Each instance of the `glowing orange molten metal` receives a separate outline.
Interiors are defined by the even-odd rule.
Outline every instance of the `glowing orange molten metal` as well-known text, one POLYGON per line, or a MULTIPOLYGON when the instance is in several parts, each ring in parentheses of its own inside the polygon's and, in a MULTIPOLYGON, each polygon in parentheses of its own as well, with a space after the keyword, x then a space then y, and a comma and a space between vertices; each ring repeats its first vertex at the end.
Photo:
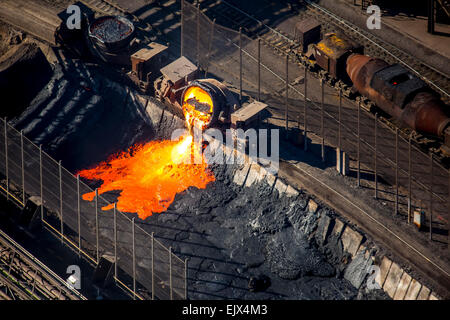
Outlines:
MULTIPOLYGON (((123 212, 136 212, 142 220, 155 213, 165 212, 173 201, 176 194, 182 192, 191 186, 204 189, 208 183, 215 180, 213 173, 208 168, 204 161, 200 164, 191 164, 192 152, 200 152, 198 148, 194 147, 193 138, 189 135, 177 141, 152 141, 146 144, 132 147, 129 151, 121 153, 100 164, 94 168, 80 171, 78 174, 82 177, 92 180, 103 180, 103 184, 98 190, 99 194, 114 190, 121 190, 116 207, 123 212)), ((83 199, 90 201, 94 199, 95 192, 83 194, 83 199)), ((102 208, 104 210, 112 209, 113 204, 102 208)))
POLYGON ((183 99, 183 111, 189 127, 194 125, 202 130, 206 128, 207 123, 210 121, 213 111, 213 104, 211 96, 205 91, 199 87, 193 86, 186 90, 183 99), (205 106, 209 109, 204 111, 197 110, 195 106, 191 101, 194 101, 205 106))

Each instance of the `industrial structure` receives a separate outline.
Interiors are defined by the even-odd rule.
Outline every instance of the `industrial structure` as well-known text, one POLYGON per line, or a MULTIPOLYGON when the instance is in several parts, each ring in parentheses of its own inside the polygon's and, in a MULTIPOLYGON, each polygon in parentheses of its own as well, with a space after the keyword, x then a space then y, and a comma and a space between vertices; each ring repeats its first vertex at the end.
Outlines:
MULTIPOLYGON (((139 16, 139 10, 124 9, 124 1, 88 0, 70 3, 81 8, 81 28, 71 29, 66 25, 67 11, 63 10, 54 15, 42 13, 45 28, 33 30, 28 11, 19 17, 11 1, 6 2, 0 19, 29 33, 57 52, 55 65, 92 65, 108 74, 107 79, 96 87, 85 84, 83 77, 95 79, 95 73, 81 67, 80 92, 89 94, 109 88, 126 88, 125 102, 132 100, 158 138, 167 139, 167 130, 187 128, 192 135, 194 126, 200 130, 275 129, 282 131, 284 152, 279 174, 270 174, 258 163, 234 168, 226 179, 219 173, 220 181, 232 182, 240 188, 254 188, 259 192, 265 188, 251 185, 266 182, 276 202, 299 204, 302 193, 312 193, 303 206, 303 218, 289 216, 280 224, 276 217, 269 221, 255 219, 245 225, 263 238, 283 231, 288 221, 316 242, 324 257, 334 261, 333 269, 317 257, 319 269, 303 273, 328 277, 339 275, 360 291, 369 275, 352 269, 360 258, 365 270, 374 263, 383 271, 378 281, 384 294, 394 299, 447 299, 450 291, 449 237, 450 165, 450 123, 448 75, 398 49, 399 55, 389 49, 391 45, 371 35, 314 2, 302 1, 298 11, 289 4, 288 16, 276 19, 287 22, 283 30, 260 20, 233 1, 221 1, 216 5, 205 0, 194 3, 181 0, 179 8, 153 3, 151 8, 166 17, 177 12, 178 33, 161 31, 151 17, 139 16), (327 187, 323 172, 334 166, 340 175, 327 187), (317 156, 312 170, 301 169, 298 159, 317 156), (345 224, 329 213, 331 209, 352 223, 345 224), (345 184, 354 185, 359 193, 351 194, 345 184), (300 220, 311 215, 313 223, 300 220), (340 251, 331 258, 325 252, 340 251), (412 266, 412 275, 405 266, 412 266)), ((112 282, 132 299, 189 299, 190 281, 196 298, 201 297, 204 289, 213 295, 222 290, 232 292, 232 280, 222 287, 200 272, 207 257, 191 268, 186 247, 187 231, 176 233, 170 242, 165 230, 158 236, 158 224, 150 217, 141 222, 133 213, 121 212, 112 197, 99 195, 98 184, 68 170, 38 143, 5 120, 0 125, 0 159, 1 188, 7 200, 21 208, 20 225, 32 234, 35 223, 42 226, 93 266, 92 286, 108 295, 112 282), (201 281, 210 283, 202 288, 201 281)), ((0 230, 0 299, 82 299, 86 297, 21 246, 0 230)), ((204 216, 232 206, 231 196, 212 209, 198 210, 194 216, 200 226, 214 224, 204 216)), ((251 276, 248 291, 263 295, 271 285, 267 278, 251 276)), ((175 197, 173 212, 159 214, 157 220, 175 224, 184 219, 172 217, 182 205, 175 197)), ((232 271, 241 274, 266 263, 252 261, 232 271)), ((298 279, 303 271, 293 276, 278 270, 272 262, 272 273, 283 279, 298 279)), ((428 30, 433 34, 435 17, 430 12, 428 30)), ((59 78, 42 90, 58 88, 59 78)), ((27 118, 39 114, 36 110, 22 112, 27 118)), ((269 260, 283 260, 267 249, 269 260)), ((139 146, 122 157, 132 159, 139 146)), ((0 59, 0 82, 6 77, 0 59)), ((30 121, 28 132, 40 132, 30 121)), ((209 196, 197 196, 199 207, 209 196)), ((278 244, 272 237, 268 242, 276 249, 278 244)), ((60 103, 48 102, 48 110, 60 103)), ((434 1, 429 1, 429 9, 434 12, 434 1)), ((85 115, 76 113, 75 123, 85 115)), ((81 130, 75 125, 66 132, 81 130)), ((242 254, 236 249, 229 256, 242 254)), ((37 101, 52 101, 48 96, 37 101)), ((107 161, 99 167, 109 168, 107 161)), ((69 109, 64 116, 72 117, 69 109)))

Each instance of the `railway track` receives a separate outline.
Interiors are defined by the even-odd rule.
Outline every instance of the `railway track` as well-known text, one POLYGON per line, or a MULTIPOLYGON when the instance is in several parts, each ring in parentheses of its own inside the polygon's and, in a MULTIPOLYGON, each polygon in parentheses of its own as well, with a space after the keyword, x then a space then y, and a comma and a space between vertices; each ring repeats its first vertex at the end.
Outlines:
MULTIPOLYGON (((345 99, 353 103, 353 105, 356 109, 358 102, 366 111, 374 113, 376 111, 372 102, 365 98, 357 95, 345 97, 345 93, 351 90, 341 82, 333 80, 322 71, 318 71, 305 56, 301 55, 297 50, 298 44, 287 34, 280 30, 275 29, 258 20, 227 1, 219 0, 206 0, 200 2, 200 9, 210 17, 216 19, 216 23, 236 29, 242 26, 245 33, 252 37, 260 37, 264 45, 271 48, 280 55, 287 56, 293 61, 304 67, 308 67, 314 77, 324 79, 329 85, 338 89, 343 89, 345 99)), ((399 134, 407 141, 411 135, 413 144, 426 156, 431 152, 434 154, 434 159, 444 166, 448 165, 448 159, 441 151, 439 147, 442 142, 436 139, 424 136, 409 129, 400 129, 399 134)), ((378 119, 384 123, 394 131, 397 126, 388 115, 379 115, 378 119)), ((265 11, 271 2, 263 1, 259 10, 265 11)), ((166 12, 169 10, 166 7, 158 3, 160 8, 166 12)), ((337 29, 334 25, 328 22, 328 28, 337 29)), ((94 0, 89 1, 99 3, 104 1, 94 0)), ((125 14, 125 9, 120 11, 125 14)), ((135 16, 137 22, 140 19, 135 16)))
MULTIPOLYGON (((408 183, 406 178, 409 170, 413 173, 411 192, 414 196, 412 207, 431 208, 427 194, 432 193, 435 201, 433 205, 433 225, 446 229, 446 211, 442 206, 448 194, 448 170, 442 167, 444 157, 435 156, 440 154, 439 147, 442 141, 426 137, 407 129, 399 129, 399 160, 395 159, 396 150, 394 144, 397 125, 387 116, 381 116, 378 112, 378 141, 383 141, 382 147, 378 144, 377 154, 383 160, 383 166, 378 159, 378 172, 377 176, 381 177, 392 186, 400 183, 399 192, 401 199, 407 199, 408 191, 408 183), (414 169, 408 169, 408 140, 412 132, 411 157, 414 169), (396 178, 393 173, 397 162, 400 182, 396 182, 396 178), (430 166, 430 153, 434 153, 433 160, 434 166, 430 166), (430 178, 430 167, 434 167, 433 178, 430 178)), ((353 96, 342 100, 346 110, 343 119, 345 124, 341 125, 342 131, 346 133, 342 135, 344 150, 350 154, 353 160, 357 159, 357 142, 358 136, 356 132, 358 103, 368 112, 361 112, 361 119, 362 123, 360 144, 361 148, 361 159, 373 169, 373 155, 375 148, 373 138, 374 111, 378 111, 368 99, 360 96, 353 96)), ((260 35, 256 34, 254 38, 266 39, 266 45, 271 48, 271 53, 276 52, 303 66, 311 67, 307 77, 314 79, 320 78, 325 80, 332 87, 339 88, 339 82, 333 81, 323 73, 314 68, 293 49, 295 42, 279 30, 267 27, 261 22, 266 32, 260 35)), ((337 125, 338 114, 337 103, 330 97, 338 95, 331 93, 334 88, 328 88, 326 95, 329 97, 325 103, 326 127, 329 142, 336 147, 337 125)), ((225 15, 228 11, 221 5, 217 11, 214 7, 208 8, 202 1, 200 8, 210 18, 216 18, 216 24, 224 23, 226 27, 239 26, 240 17, 246 21, 250 18, 244 13, 225 15)), ((320 133, 320 94, 308 91, 308 101, 312 101, 308 109, 308 128, 310 133, 320 133)), ((274 117, 284 118, 284 98, 276 99, 272 96, 275 92, 273 87, 266 87, 271 97, 274 117)), ((301 99, 289 106, 289 114, 296 115, 303 109, 302 97, 303 87, 294 85, 295 79, 290 88, 290 92, 294 91, 301 99)), ((277 61, 272 61, 272 65, 264 71, 271 73, 270 77, 282 83, 285 72, 283 67, 276 65, 277 61)), ((218 68, 233 78, 239 73, 238 66, 233 70, 229 64, 225 63, 225 69, 220 62, 218 68)), ((405 201, 402 205, 402 215, 406 218, 406 210, 408 205, 405 201)), ((279 97, 284 97, 284 89, 276 90, 279 97)), ((227 61, 239 61, 239 57, 227 57, 227 61)), ((259 27, 248 24, 247 29, 251 31, 259 27)), ((289 74, 294 72, 303 74, 301 70, 294 68, 289 74)), ((319 84, 315 81, 307 81, 311 85, 315 86, 319 84)), ((257 90, 254 82, 252 90, 257 90)), ((217 2, 206 1, 212 5, 217 2)), ((253 52, 256 50, 253 42, 253 52)), ((253 62, 257 61, 253 55, 253 62)), ((263 69, 268 67, 262 64, 263 69)), ((189 8, 191 15, 193 9, 189 8)), ((226 80, 233 82, 231 78, 226 80)))
MULTIPOLYGON (((427 64, 418 60, 402 50, 355 26, 316 4, 306 0, 307 6, 306 10, 295 10, 295 14, 302 18, 313 17, 322 23, 324 33, 339 30, 343 32, 354 41, 364 45, 366 54, 385 60, 389 63, 400 63, 408 69, 414 74, 421 78, 439 93, 446 102, 450 102, 450 85, 448 81, 448 76, 444 74, 427 64)), ((216 0, 208 0, 200 2, 200 6, 215 9, 216 18, 221 18, 220 24, 229 25, 231 20, 232 24, 231 27, 235 29, 241 27, 250 36, 258 36, 262 26, 267 32, 260 35, 262 40, 281 54, 296 54, 295 50, 298 46, 291 35, 266 25, 261 21, 243 11, 226 1, 216 0), (222 3, 226 6, 217 6, 218 3, 222 3), (233 10, 225 11, 226 8, 233 10), (257 26, 255 29, 255 22, 257 26)))
MULTIPOLYGON (((268 26, 261 21, 248 14, 232 4, 226 1, 218 0, 205 0, 200 2, 200 9, 212 18, 214 18, 218 24, 229 27, 232 29, 237 29, 242 28, 243 32, 249 36, 254 38, 259 36, 265 45, 271 46, 271 47, 281 54, 289 54, 291 51, 299 46, 289 35, 282 31, 268 26), (260 34, 265 30, 269 32, 260 34)), ((262 5, 258 11, 264 11, 268 6, 269 2, 265 1, 261 1, 267 5, 262 5)))
POLYGON ((0 299, 11 300, 85 300, 86 298, 78 292, 68 287, 65 281, 59 277, 33 256, 2 231, 0 229, 0 299))
POLYGON ((337 28, 340 29, 353 40, 363 45, 365 49, 365 53, 372 56, 380 58, 392 64, 397 63, 401 64, 417 76, 422 79, 441 95, 444 101, 450 102, 450 85, 448 80, 448 76, 435 69, 435 68, 421 61, 400 49, 380 39, 374 35, 365 31, 346 21, 320 6, 307 0, 308 6, 307 14, 314 17, 320 21, 325 28, 325 31, 332 31, 337 28))
MULTIPOLYGON (((329 85, 343 91, 344 98, 353 102, 355 106, 359 103, 367 111, 373 113, 381 111, 369 99, 351 91, 351 87, 339 80, 333 79, 327 72, 316 67, 315 62, 310 60, 298 50, 299 45, 290 34, 269 26, 225 0, 205 0, 200 2, 200 9, 219 24, 236 30, 242 27, 242 31, 248 36, 255 39, 260 38, 264 46, 271 49, 279 55, 284 56, 288 55, 290 60, 302 67, 307 67, 314 76, 323 80, 329 85)), ((301 10, 297 8, 293 8, 294 15, 304 18, 314 18, 322 22, 323 32, 340 31, 344 33, 353 40, 363 45, 367 54, 380 58, 390 63, 400 63, 420 77, 438 92, 446 103, 450 101, 448 77, 433 68, 421 62, 399 49, 394 47, 346 22, 315 4, 309 3, 306 10, 301 10)), ((444 142, 438 138, 423 135, 408 128, 400 128, 400 133, 406 140, 412 135, 413 143, 426 154, 432 153, 437 161, 447 168, 450 164, 450 157, 442 151, 441 146, 444 142)), ((394 119, 382 112, 378 119, 394 130, 397 126, 394 119)), ((262 1, 261 8, 257 11, 263 11, 269 6, 270 2, 262 1)))
POLYGON ((120 6, 109 0, 81 0, 81 2, 96 12, 105 15, 118 15, 125 16, 132 19, 135 25, 138 32, 137 35, 142 41, 146 42, 155 41, 157 37, 164 39, 166 41, 164 35, 160 30, 149 23, 145 22, 140 19, 135 15, 120 7, 120 6))
POLYGON ((92 9, 100 13, 108 15, 122 15, 126 13, 126 11, 118 6, 116 5, 112 2, 105 0, 82 0, 81 2, 83 3, 92 9))
MULTIPOLYGON (((438 92, 446 102, 450 101, 450 85, 448 81, 448 77, 429 65, 420 61, 401 50, 389 44, 345 21, 328 11, 313 3, 309 3, 307 10, 296 10, 296 15, 302 18, 313 17, 322 23, 324 33, 339 30, 343 32, 353 40, 365 46, 366 54, 386 60, 389 63, 400 63, 426 82, 438 92)), ((293 39, 291 35, 275 28, 269 27, 262 22, 231 4, 226 1, 220 0, 216 1, 212 0, 206 0, 201 2, 201 8, 206 8, 211 10, 212 18, 216 18, 218 23, 229 26, 234 29, 241 27, 246 34, 252 37, 260 37, 264 44, 272 48, 281 55, 290 55, 295 59, 296 55, 298 60, 305 60, 297 51, 299 44, 293 39), (264 28, 266 32, 262 33, 257 33, 261 30, 260 26, 264 28), (217 3, 222 3, 226 6, 216 6, 217 3), (226 8, 231 8, 231 11, 227 11, 226 8), (255 22, 258 27, 255 28, 255 22)))

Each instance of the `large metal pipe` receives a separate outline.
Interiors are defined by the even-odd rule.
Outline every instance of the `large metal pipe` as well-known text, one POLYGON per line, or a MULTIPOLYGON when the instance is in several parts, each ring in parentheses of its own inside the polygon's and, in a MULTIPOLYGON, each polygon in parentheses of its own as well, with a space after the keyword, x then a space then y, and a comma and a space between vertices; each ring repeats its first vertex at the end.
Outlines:
POLYGON ((420 132, 440 136, 444 136, 444 130, 450 126, 450 118, 445 112, 445 106, 437 94, 427 87, 423 81, 414 76, 401 66, 397 65, 390 65, 386 62, 380 59, 358 54, 352 54, 347 60, 346 70, 355 87, 361 94, 366 96, 376 103, 378 107, 395 118, 401 121, 411 128, 420 132))

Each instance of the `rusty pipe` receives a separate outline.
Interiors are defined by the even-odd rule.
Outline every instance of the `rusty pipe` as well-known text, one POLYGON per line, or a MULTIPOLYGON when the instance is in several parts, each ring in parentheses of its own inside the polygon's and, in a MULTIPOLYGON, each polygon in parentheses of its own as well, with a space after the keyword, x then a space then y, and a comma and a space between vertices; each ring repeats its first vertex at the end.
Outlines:
POLYGON ((450 126, 450 119, 445 111, 445 104, 440 100, 439 96, 428 88, 424 89, 419 89, 411 94, 405 101, 405 105, 398 105, 392 98, 391 93, 399 89, 386 81, 382 90, 374 88, 373 83, 374 75, 391 66, 383 60, 359 54, 353 54, 348 57, 347 62, 346 70, 356 89, 363 95, 375 102, 377 106, 392 116, 411 128, 420 132, 439 136, 443 136, 446 128, 450 126))
POLYGON ((60 300, 66 300, 66 297, 64 296, 64 292, 60 292, 59 285, 55 283, 53 284, 46 279, 42 278, 39 274, 35 273, 35 270, 30 269, 27 265, 22 262, 18 257, 14 257, 12 261, 12 265, 16 272, 20 273, 30 281, 34 280, 35 282, 39 284, 39 290, 45 295, 49 298, 60 300))

